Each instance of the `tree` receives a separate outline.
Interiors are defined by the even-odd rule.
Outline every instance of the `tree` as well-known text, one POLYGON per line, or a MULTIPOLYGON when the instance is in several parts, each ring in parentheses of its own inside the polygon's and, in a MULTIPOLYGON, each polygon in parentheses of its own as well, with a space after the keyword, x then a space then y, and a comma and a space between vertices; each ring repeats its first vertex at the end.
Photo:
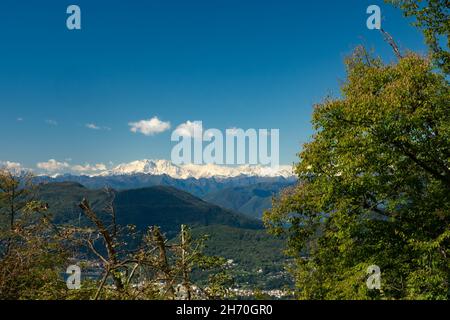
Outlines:
POLYGON ((386 65, 379 59, 371 58, 362 47, 346 60, 348 76, 342 88, 342 97, 338 99, 328 98, 314 108, 313 123, 316 132, 312 142, 305 145, 295 169, 300 181, 297 186, 283 192, 270 211, 265 213, 264 220, 272 233, 288 235, 288 253, 297 260, 292 272, 295 276, 298 297, 312 299, 363 299, 374 298, 397 299, 449 299, 450 261, 450 88, 444 76, 434 72, 431 60, 414 54, 408 54, 395 64, 386 65), (382 290, 371 291, 366 287, 367 268, 372 265, 380 266, 382 273, 382 290))
POLYGON ((226 269, 226 260, 219 257, 208 256, 203 253, 205 237, 193 240, 188 226, 182 225, 178 238, 168 241, 158 226, 151 226, 143 237, 136 233, 134 226, 121 226, 116 223, 116 214, 114 206, 115 191, 107 190, 110 200, 105 208, 97 212, 92 208, 88 200, 84 199, 79 206, 91 223, 89 227, 77 228, 67 226, 63 227, 71 230, 72 241, 78 246, 83 245, 89 250, 83 259, 102 271, 102 276, 100 280, 82 282, 82 290, 69 295, 74 299, 119 299, 123 300, 158 299, 170 300, 179 299, 187 300, 198 299, 215 299, 228 297, 232 281, 226 269), (196 285, 190 278, 195 268, 210 275, 208 283, 204 286, 196 285), (92 263, 95 259, 99 263, 92 263), (107 281, 112 279, 112 284, 107 281))
POLYGON ((89 203, 85 198, 80 205, 80 207, 84 213, 96 228, 94 232, 88 231, 89 236, 84 239, 86 242, 88 247, 94 255, 100 259, 104 267, 104 274, 94 299, 97 300, 109 276, 111 276, 114 282, 115 287, 120 294, 124 289, 124 283, 120 273, 121 269, 127 269, 129 263, 128 260, 122 261, 120 259, 120 252, 117 251, 123 246, 118 237, 118 227, 116 223, 115 210, 112 209, 112 223, 110 228, 108 228, 92 209, 89 203), (103 254, 96 248, 95 243, 97 240, 101 240, 106 255, 103 254), (93 234, 96 238, 92 238, 93 234))
POLYGON ((16 219, 19 214, 26 206, 29 200, 29 196, 31 192, 31 186, 32 176, 30 173, 22 171, 7 170, 6 168, 0 168, 0 219, 2 220, 3 224, 7 226, 5 231, 10 233, 10 236, 6 238, 6 243, 4 246, 0 244, 0 248, 5 252, 3 253, 7 255, 10 249, 12 240, 11 238, 14 230, 16 219))
POLYGON ((4 218, 0 226, 0 246, 3 250, 0 259, 0 299, 16 300, 21 299, 63 299, 67 293, 67 289, 60 275, 67 258, 66 251, 62 239, 51 222, 51 218, 48 212, 48 206, 31 198, 33 188, 31 182, 32 177, 29 173, 9 171, 5 169, 0 171, 0 210, 4 218))
POLYGON ((402 9, 406 17, 414 17, 415 21, 414 24, 422 30, 424 34, 426 42, 430 49, 432 57, 440 69, 449 76, 450 72, 450 0, 385 0, 388 2, 393 4, 402 9))

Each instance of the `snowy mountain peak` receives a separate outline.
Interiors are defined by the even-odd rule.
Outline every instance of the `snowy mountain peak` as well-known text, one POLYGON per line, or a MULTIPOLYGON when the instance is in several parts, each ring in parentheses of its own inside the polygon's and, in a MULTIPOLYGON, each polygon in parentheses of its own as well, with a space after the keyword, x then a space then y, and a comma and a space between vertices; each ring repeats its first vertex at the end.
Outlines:
POLYGON ((281 166, 277 169, 258 165, 252 166, 248 165, 236 167, 215 165, 214 164, 198 165, 193 164, 181 165, 175 165, 167 160, 150 160, 147 159, 121 164, 112 169, 102 173, 101 176, 116 175, 131 175, 138 174, 161 175, 167 175, 175 179, 202 178, 231 178, 241 176, 274 177, 283 177, 288 178, 294 176, 293 171, 291 166, 281 166))

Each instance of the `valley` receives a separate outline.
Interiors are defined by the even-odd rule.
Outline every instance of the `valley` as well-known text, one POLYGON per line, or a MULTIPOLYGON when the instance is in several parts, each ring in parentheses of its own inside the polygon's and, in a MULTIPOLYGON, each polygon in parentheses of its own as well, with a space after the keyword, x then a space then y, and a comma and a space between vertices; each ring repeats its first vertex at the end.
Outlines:
MULTIPOLYGON (((205 254, 224 257, 230 262, 230 268, 239 289, 244 290, 248 289, 273 290, 280 289, 291 285, 291 281, 285 270, 286 258, 283 253, 284 239, 278 239, 268 234, 261 221, 254 216, 248 216, 231 209, 227 209, 215 204, 210 203, 189 193, 170 186, 159 185, 150 187, 118 191, 101 189, 90 189, 77 182, 44 182, 38 185, 36 192, 37 197, 48 204, 55 223, 63 225, 84 226, 89 226, 90 222, 82 213, 78 206, 84 198, 88 199, 95 211, 107 222, 110 217, 105 208, 112 199, 117 215, 117 223, 122 226, 134 225, 139 234, 143 234, 149 226, 158 225, 169 240, 177 235, 182 224, 188 225, 192 230, 193 238, 199 238, 207 235, 205 254)), ((255 186, 261 196, 271 196, 273 189, 264 193, 261 188, 270 186, 270 184, 255 186)), ((194 277, 200 277, 201 272, 194 272, 194 277)), ((263 197, 262 206, 266 203, 267 197, 263 197)), ((240 191, 231 189, 227 193, 240 191)), ((253 190, 249 185, 246 189, 253 190)))

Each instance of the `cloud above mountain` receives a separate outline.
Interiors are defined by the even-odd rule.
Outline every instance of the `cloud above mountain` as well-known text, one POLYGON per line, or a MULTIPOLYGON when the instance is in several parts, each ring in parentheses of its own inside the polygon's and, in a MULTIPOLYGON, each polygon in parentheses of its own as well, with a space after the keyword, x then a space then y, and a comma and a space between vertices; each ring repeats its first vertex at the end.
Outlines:
POLYGON ((109 170, 105 164, 101 163, 91 165, 91 164, 87 163, 83 165, 78 164, 74 165, 70 165, 68 161, 60 162, 54 159, 51 159, 46 162, 41 162, 36 165, 37 168, 46 173, 53 174, 72 173, 82 175, 94 175, 109 170))
POLYGON ((108 170, 107 169, 106 165, 102 163, 98 163, 100 164, 90 165, 91 164, 80 165, 75 165, 71 167, 71 170, 82 174, 89 174, 96 173, 104 171, 108 170))
POLYGON ((175 129, 174 134, 176 134, 180 136, 181 137, 188 137, 198 139, 202 139, 203 137, 203 129, 200 121, 186 121, 186 122, 181 124, 175 129))
POLYGON ((166 122, 162 121, 157 117, 156 116, 152 118, 147 120, 142 120, 135 122, 130 122, 129 125, 130 127, 130 131, 134 133, 140 133, 147 136, 150 136, 158 134, 168 130, 172 127, 171 126, 170 122, 166 122))
POLYGON ((6 170, 12 172, 22 172, 24 169, 21 163, 8 161, 0 161, 0 169, 6 170))
POLYGON ((66 162, 60 162, 54 159, 51 159, 46 162, 41 162, 37 164, 37 168, 45 171, 51 173, 56 173, 69 168, 71 166, 66 162))

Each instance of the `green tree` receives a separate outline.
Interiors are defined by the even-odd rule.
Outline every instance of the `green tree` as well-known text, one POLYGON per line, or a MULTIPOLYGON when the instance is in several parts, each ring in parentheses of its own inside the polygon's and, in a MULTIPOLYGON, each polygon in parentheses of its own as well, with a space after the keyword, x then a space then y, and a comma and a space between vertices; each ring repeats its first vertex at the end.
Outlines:
POLYGON ((0 168, 0 226, 5 234, 9 232, 10 236, 3 239, 5 243, 0 242, 0 254, 8 254, 11 246, 12 238, 16 220, 21 211, 25 208, 28 202, 32 187, 31 186, 32 177, 31 173, 14 170, 8 170, 5 168, 0 168))
POLYGON ((442 69, 445 74, 450 74, 450 54, 449 50, 450 46, 450 0, 386 0, 386 2, 391 3, 402 9, 405 16, 415 18, 414 24, 422 30, 424 34, 426 43, 430 48, 432 58, 434 59, 438 67, 442 69))
POLYGON ((342 88, 342 97, 338 99, 329 98, 314 108, 313 124, 316 131, 312 142, 305 145, 296 168, 299 181, 297 186, 285 191, 274 203, 273 209, 264 216, 265 223, 273 233, 288 235, 288 253, 297 260, 291 272, 295 275, 298 297, 308 299, 445 299, 449 298, 450 256, 450 92, 448 83, 442 75, 434 72, 431 60, 409 53, 396 64, 386 65, 379 59, 371 58, 363 48, 359 48, 347 61, 348 76, 342 88), (378 264, 382 272, 382 290, 369 290, 366 285, 367 267, 378 264))
POLYGON ((97 280, 84 280, 80 291, 70 293, 69 299, 77 299, 153 300, 158 299, 168 300, 181 299, 185 300, 202 299, 219 299, 231 296, 229 289, 233 283, 228 271, 226 258, 204 255, 205 241, 205 236, 193 240, 189 227, 181 225, 181 231, 178 237, 169 241, 157 226, 150 227, 144 236, 137 234, 134 226, 123 227, 116 223, 116 214, 114 204, 115 192, 111 190, 106 190, 111 197, 107 207, 99 213, 94 211, 85 198, 79 206, 91 222, 90 226, 80 228, 64 227, 72 230, 71 237, 76 246, 86 246, 88 254, 84 256, 83 263, 99 265, 95 268, 102 271, 102 278, 97 280), (196 284, 192 279, 192 274, 195 269, 209 276, 206 284, 196 284))
POLYGON ((32 192, 31 175, 23 172, 12 172, 2 168, 0 172, 0 212, 3 218, 0 224, 0 299, 16 300, 21 299, 63 299, 67 293, 67 289, 60 274, 66 261, 65 249, 60 236, 56 233, 49 216, 46 205, 30 198, 32 192))

